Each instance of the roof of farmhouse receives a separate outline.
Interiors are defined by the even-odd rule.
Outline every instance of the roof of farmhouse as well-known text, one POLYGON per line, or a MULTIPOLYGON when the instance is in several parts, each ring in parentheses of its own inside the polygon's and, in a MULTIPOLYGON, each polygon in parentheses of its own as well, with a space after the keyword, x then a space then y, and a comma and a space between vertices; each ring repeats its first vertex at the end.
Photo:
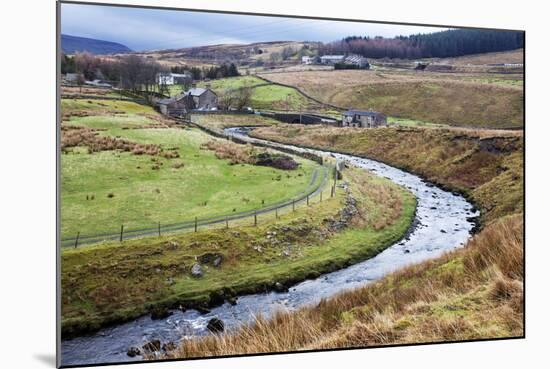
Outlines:
POLYGON ((348 116, 358 115, 363 116, 372 116, 381 115, 383 114, 375 111, 367 111, 355 110, 351 109, 343 113, 343 115, 348 116))
POLYGON ((204 88, 195 87, 197 88, 192 88, 188 91, 185 93, 192 96, 199 96, 206 92, 208 90, 204 88))
POLYGON ((331 59, 340 59, 344 58, 344 55, 325 55, 320 58, 331 59))

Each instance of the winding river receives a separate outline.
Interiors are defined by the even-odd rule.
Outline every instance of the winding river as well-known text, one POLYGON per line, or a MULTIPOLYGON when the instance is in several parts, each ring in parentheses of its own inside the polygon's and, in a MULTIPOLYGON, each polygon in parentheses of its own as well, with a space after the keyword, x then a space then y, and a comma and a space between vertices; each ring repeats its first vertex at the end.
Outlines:
POLYGON ((250 322, 255 313, 270 316, 274 311, 282 309, 292 310, 302 306, 316 304, 323 298, 329 297, 337 293, 362 286, 404 266, 438 256, 466 244, 474 224, 467 219, 478 215, 471 204, 461 196, 438 188, 423 181, 420 177, 379 162, 350 155, 335 154, 273 143, 248 137, 246 128, 228 128, 225 133, 252 142, 257 141, 275 147, 284 147, 299 151, 307 151, 321 155, 330 155, 357 167, 371 171, 409 189, 417 198, 416 226, 406 238, 389 247, 373 258, 338 271, 323 275, 316 279, 305 281, 294 286, 287 292, 281 293, 273 292, 239 297, 236 305, 225 304, 213 309, 206 315, 194 310, 183 311, 175 310, 170 317, 160 320, 153 320, 147 315, 133 321, 101 330, 95 334, 62 341, 61 354, 62 365, 70 365, 123 362, 142 360, 140 356, 130 358, 127 354, 128 348, 132 346, 140 347, 147 342, 158 338, 162 343, 175 342, 183 338, 209 334, 206 325, 211 318, 216 317, 224 321, 226 329, 233 329, 244 323, 250 322))

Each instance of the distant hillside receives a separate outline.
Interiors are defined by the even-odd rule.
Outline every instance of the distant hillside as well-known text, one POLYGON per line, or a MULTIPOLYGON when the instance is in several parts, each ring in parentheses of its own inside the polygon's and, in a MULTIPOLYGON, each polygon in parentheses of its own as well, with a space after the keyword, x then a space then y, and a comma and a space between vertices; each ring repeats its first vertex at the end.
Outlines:
POLYGON ((124 53, 133 51, 123 44, 113 42, 81 37, 66 35, 61 34, 61 41, 62 51, 68 54, 72 54, 76 52, 80 52, 87 51, 93 54, 103 54, 124 53))

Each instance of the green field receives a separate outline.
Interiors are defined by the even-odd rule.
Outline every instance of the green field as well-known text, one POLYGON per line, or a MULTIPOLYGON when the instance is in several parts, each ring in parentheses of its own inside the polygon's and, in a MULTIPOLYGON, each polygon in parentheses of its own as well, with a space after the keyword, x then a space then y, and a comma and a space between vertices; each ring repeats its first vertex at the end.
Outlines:
POLYGON ((154 237, 108 243, 76 249, 65 249, 62 254, 62 287, 63 291, 62 324, 64 334, 73 334, 96 329, 103 325, 140 316, 160 307, 191 307, 213 305, 226 298, 273 289, 277 282, 288 285, 332 271, 373 256, 400 238, 407 231, 415 213, 415 198, 411 193, 387 180, 358 169, 345 171, 344 179, 350 183, 353 196, 357 200, 358 212, 346 229, 337 231, 329 227, 330 220, 338 219, 346 197, 345 192, 339 189, 333 198, 328 191, 322 202, 316 201, 281 215, 277 221, 272 214, 256 226, 241 226, 215 230, 210 229, 167 237, 154 237), (206 254, 222 255, 223 261, 219 267, 203 262, 204 275, 200 279, 190 276, 190 268, 206 254))
POLYGON ((117 137, 141 144, 155 144, 167 150, 178 151, 179 158, 168 159, 163 157, 108 150, 90 153, 83 147, 71 148, 61 155, 61 229, 63 238, 76 236, 79 231, 82 235, 117 232, 123 224, 126 229, 153 227, 160 223, 165 224, 255 209, 298 195, 308 187, 317 164, 303 159, 296 159, 301 165, 297 170, 284 171, 266 167, 247 165, 230 165, 228 161, 217 159, 212 151, 201 149, 201 145, 212 138, 199 130, 165 126, 152 109, 132 103, 94 100, 91 104, 83 100, 62 102, 62 113, 73 111, 88 111, 89 116, 74 116, 64 120, 63 126, 76 126, 100 129, 99 135, 117 137), (123 110, 125 114, 111 114, 113 110, 123 110), (158 128, 138 128, 144 125, 158 126, 158 128))
POLYGON ((320 105, 304 96, 294 89, 287 87, 273 84, 266 85, 267 82, 259 78, 252 76, 244 76, 240 77, 235 77, 219 79, 206 82, 199 83, 199 86, 204 87, 208 86, 220 96, 227 91, 245 87, 252 87, 252 91, 250 101, 250 106, 255 109, 284 110, 319 110, 323 108, 320 105))
POLYGON ((233 77, 218 79, 207 81, 202 81, 197 84, 200 87, 206 87, 208 86, 217 93, 223 92, 224 90, 235 89, 246 87, 251 87, 266 83, 265 81, 259 78, 252 76, 241 76, 239 77, 233 77))

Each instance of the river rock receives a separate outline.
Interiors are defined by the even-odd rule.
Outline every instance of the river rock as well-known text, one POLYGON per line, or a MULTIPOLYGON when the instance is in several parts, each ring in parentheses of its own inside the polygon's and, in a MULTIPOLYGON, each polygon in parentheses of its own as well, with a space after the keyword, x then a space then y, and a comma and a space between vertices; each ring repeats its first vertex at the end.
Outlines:
POLYGON ((192 266, 191 271, 191 275, 196 278, 201 278, 203 275, 203 270, 200 264, 196 263, 192 266))
POLYGON ((210 304, 212 306, 217 306, 223 304, 225 300, 225 295, 223 291, 213 291, 209 294, 210 304))
POLYGON ((161 347, 161 344, 159 340, 151 340, 142 346, 142 349, 147 352, 155 352, 160 351, 161 347))
POLYGON ((141 353, 140 349, 136 347, 130 347, 127 352, 127 355, 130 357, 134 357, 140 355, 141 353))
POLYGON ((211 318, 207 325, 207 329, 213 333, 220 333, 224 331, 225 326, 222 320, 221 320, 217 318, 211 318))
POLYGON ((285 292, 287 290, 285 286, 281 283, 280 282, 276 282, 274 286, 275 291, 280 292, 285 292))
POLYGON ((154 308, 151 312, 151 319, 153 320, 157 320, 164 319, 172 315, 173 313, 166 308, 162 307, 156 307, 158 308, 154 308))

